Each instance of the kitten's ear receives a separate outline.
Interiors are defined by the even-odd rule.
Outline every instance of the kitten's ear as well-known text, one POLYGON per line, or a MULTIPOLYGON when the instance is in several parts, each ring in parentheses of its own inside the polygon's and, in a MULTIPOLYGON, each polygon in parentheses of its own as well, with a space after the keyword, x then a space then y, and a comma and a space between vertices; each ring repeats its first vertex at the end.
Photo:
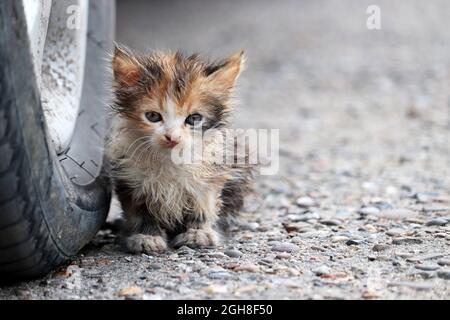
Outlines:
POLYGON ((116 45, 114 51, 112 62, 112 66, 114 74, 114 78, 117 83, 123 85, 127 86, 131 86, 136 85, 139 80, 141 76, 142 67, 139 62, 133 54, 128 50, 122 47, 116 45))
POLYGON ((222 90, 230 90, 234 85, 238 77, 242 71, 244 67, 246 59, 243 49, 225 59, 221 64, 217 65, 211 67, 207 70, 208 78, 215 87, 222 90))

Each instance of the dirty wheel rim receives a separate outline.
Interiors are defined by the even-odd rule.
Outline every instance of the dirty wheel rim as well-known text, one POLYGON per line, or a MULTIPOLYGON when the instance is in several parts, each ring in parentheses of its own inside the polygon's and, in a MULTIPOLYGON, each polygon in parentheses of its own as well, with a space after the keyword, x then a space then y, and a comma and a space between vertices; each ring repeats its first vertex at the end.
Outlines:
POLYGON ((88 22, 88 11, 89 5, 88 0, 22 0, 25 12, 34 68, 40 94, 49 136, 57 153, 62 153, 69 145, 74 132, 76 122, 80 107, 84 76, 88 22))

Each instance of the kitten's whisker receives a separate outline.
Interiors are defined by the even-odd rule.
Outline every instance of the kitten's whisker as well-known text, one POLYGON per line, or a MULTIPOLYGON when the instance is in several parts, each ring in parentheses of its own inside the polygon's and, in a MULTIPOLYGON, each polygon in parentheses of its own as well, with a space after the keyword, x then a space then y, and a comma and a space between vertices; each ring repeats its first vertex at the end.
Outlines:
MULTIPOLYGON (((144 157, 147 155, 148 156, 147 150, 148 151, 150 151, 152 145, 149 141, 147 146, 143 146, 141 151, 137 158, 136 162, 139 164, 140 162, 141 164, 141 156, 145 156, 144 157)), ((144 162, 145 163, 147 163, 146 158, 144 162)), ((144 160, 143 158, 142 160, 144 160)))
POLYGON ((125 152, 125 155, 127 155, 130 150, 130 149, 136 142, 148 137, 144 136, 136 139, 135 139, 133 143, 129 146, 125 152))
POLYGON ((133 152, 129 158, 133 160, 134 158, 134 156, 137 151, 148 143, 148 141, 143 141, 145 142, 140 143, 133 152))
MULTIPOLYGON (((138 138, 135 140, 133 142, 127 149, 124 154, 124 156, 128 156, 131 151, 131 150, 135 144, 139 141, 143 140, 146 137, 142 137, 138 138)), ((133 152, 135 150, 134 148, 133 152)))

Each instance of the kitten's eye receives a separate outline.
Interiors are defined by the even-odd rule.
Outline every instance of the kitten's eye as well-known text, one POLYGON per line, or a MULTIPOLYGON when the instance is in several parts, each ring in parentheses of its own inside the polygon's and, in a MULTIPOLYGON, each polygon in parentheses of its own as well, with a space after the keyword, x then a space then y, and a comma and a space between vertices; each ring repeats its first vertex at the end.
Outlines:
POLYGON ((162 117, 159 113, 155 112, 147 112, 146 114, 145 112, 145 117, 151 122, 155 122, 153 123, 160 122, 162 119, 162 117))
POLYGON ((195 113, 188 116, 185 121, 186 123, 192 126, 197 122, 197 123, 201 121, 203 117, 199 114, 197 113, 195 113))

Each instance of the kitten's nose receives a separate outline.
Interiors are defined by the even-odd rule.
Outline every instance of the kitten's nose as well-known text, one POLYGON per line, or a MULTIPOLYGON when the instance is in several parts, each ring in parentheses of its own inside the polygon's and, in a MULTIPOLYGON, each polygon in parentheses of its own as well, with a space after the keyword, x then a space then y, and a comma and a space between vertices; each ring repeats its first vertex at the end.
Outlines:
POLYGON ((165 134, 165 137, 167 141, 168 142, 173 145, 177 145, 180 141, 181 140, 177 137, 175 137, 171 135, 165 134))

